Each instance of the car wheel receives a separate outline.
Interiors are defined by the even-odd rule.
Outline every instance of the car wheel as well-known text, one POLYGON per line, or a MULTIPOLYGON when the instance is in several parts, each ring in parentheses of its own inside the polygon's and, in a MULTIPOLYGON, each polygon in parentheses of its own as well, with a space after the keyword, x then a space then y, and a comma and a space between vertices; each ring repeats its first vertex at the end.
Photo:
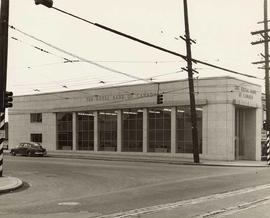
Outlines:
POLYGON ((27 156, 30 156, 28 157, 32 156, 31 152, 29 150, 27 153, 27 156))

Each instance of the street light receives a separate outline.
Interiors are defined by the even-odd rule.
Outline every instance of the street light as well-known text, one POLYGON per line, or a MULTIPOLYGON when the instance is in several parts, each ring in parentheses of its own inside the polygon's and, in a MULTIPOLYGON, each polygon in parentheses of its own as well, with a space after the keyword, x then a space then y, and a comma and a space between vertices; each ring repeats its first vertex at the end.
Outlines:
POLYGON ((49 8, 51 8, 53 5, 53 0, 35 0, 35 4, 37 5, 41 4, 49 8))

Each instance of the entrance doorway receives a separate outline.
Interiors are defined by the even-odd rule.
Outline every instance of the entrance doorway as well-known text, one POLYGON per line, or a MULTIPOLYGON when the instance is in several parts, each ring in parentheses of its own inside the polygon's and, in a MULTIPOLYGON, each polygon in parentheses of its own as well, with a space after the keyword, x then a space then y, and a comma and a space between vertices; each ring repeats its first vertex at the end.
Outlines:
POLYGON ((236 108, 235 115, 235 159, 238 160, 244 159, 245 154, 245 150, 246 128, 245 121, 246 123, 246 114, 244 109, 240 108, 236 108))

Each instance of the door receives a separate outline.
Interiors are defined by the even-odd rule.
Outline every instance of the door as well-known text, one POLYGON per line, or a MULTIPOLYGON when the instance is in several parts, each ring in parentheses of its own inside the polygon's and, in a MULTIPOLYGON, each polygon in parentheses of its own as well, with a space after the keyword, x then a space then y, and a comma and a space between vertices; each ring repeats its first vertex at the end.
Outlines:
POLYGON ((240 108, 237 108, 235 114, 235 159, 237 160, 244 159, 245 153, 245 133, 246 135, 245 127, 245 110, 240 108))

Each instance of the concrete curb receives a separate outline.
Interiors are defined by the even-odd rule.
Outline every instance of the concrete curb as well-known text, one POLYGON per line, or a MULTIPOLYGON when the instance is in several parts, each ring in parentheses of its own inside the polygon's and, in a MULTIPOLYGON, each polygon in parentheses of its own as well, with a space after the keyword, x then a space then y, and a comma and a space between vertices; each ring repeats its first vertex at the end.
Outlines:
POLYGON ((0 177, 0 194, 2 193, 6 193, 17 189, 21 187, 23 184, 23 182, 19 179, 15 177, 10 177, 2 176, 4 177, 0 177))
MULTIPOLYGON (((258 168, 266 167, 270 167, 266 161, 217 161, 201 160, 199 164, 193 162, 193 159, 173 157, 151 156, 124 155, 108 154, 98 154, 76 153, 68 152, 70 153, 52 152, 48 152, 46 157, 53 158, 60 158, 83 159, 94 160, 117 161, 137 162, 156 163, 175 164, 182 165, 205 166, 228 167, 260 167, 258 168)), ((10 155, 9 150, 4 153, 6 155, 10 155)))
POLYGON ((145 158, 127 157, 114 157, 96 156, 88 156, 82 155, 84 156, 76 155, 54 154, 50 154, 46 156, 48 157, 55 158, 64 158, 81 159, 96 160, 115 161, 119 161, 138 162, 143 162, 158 163, 162 163, 177 164, 181 164, 185 165, 186 164, 192 165, 196 165, 198 164, 181 161, 167 160, 159 159, 149 159, 145 158))
POLYGON ((269 167, 266 162, 261 162, 259 163, 255 161, 251 161, 250 163, 243 163, 239 161, 231 162, 209 161, 202 161, 198 164, 190 161, 180 160, 176 160, 168 158, 168 159, 164 158, 150 157, 129 157, 131 156, 126 157, 117 156, 91 155, 93 154, 89 155, 82 154, 84 155, 76 154, 58 154, 50 153, 46 156, 48 157, 55 158, 64 158, 81 159, 96 160, 115 161, 119 161, 138 162, 159 163, 175 164, 184 165, 203 166, 207 166, 228 167, 269 167))

